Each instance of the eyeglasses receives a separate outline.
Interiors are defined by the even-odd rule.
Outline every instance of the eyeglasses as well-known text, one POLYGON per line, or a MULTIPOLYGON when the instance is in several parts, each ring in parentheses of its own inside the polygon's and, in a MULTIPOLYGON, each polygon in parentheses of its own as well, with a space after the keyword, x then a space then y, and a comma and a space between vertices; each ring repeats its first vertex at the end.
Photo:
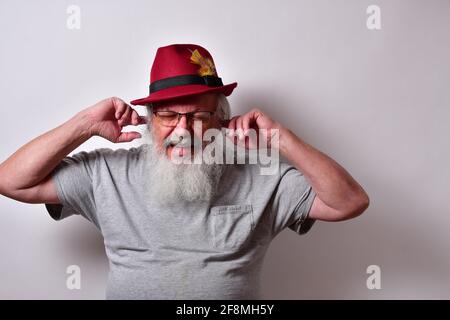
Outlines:
POLYGON ((188 123, 192 120, 196 121, 200 121, 204 125, 210 122, 212 115, 216 112, 206 111, 199 111, 184 113, 180 113, 173 111, 153 111, 153 113, 163 126, 175 127, 179 123, 181 116, 186 115, 188 123))

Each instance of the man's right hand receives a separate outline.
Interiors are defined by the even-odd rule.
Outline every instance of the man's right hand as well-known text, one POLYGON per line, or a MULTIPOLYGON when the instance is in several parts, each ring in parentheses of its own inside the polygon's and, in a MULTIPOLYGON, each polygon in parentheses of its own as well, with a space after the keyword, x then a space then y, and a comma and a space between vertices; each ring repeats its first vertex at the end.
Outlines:
POLYGON ((76 115, 61 125, 35 138, 20 148, 0 165, 0 194, 22 202, 31 203, 59 203, 51 172, 62 160, 67 155, 92 136, 97 135, 115 143, 129 142, 142 136, 137 132, 122 132, 123 127, 129 125, 138 125, 146 123, 146 117, 141 117, 132 108, 119 98, 109 98, 81 111, 76 115))
POLYGON ((101 101, 90 107, 82 111, 82 112, 87 120, 88 118, 87 129, 91 136, 100 136, 114 143, 130 142, 141 137, 140 133, 135 131, 129 132, 122 132, 123 127, 130 125, 136 126, 147 123, 147 119, 145 116, 141 116, 120 98, 112 97, 101 101))

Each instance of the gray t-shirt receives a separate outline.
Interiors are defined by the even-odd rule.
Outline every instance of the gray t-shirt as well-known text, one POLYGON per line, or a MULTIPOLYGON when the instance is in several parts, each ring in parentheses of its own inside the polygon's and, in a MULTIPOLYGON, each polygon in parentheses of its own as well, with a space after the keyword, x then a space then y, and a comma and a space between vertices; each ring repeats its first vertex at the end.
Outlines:
POLYGON ((102 234, 109 263, 109 272, 106 293, 106 299, 259 299, 259 278, 264 256, 272 239, 287 226, 299 234, 305 234, 315 221, 307 217, 316 194, 302 173, 286 162, 281 162, 278 175, 261 175, 259 164, 227 165, 220 182, 217 194, 210 203, 185 203, 168 207, 153 201, 144 190, 145 169, 145 149, 143 145, 137 148, 115 150, 104 148, 88 152, 80 152, 64 159, 54 170, 53 177, 61 204, 46 204, 47 210, 56 221, 75 214, 83 216, 94 224, 102 234))

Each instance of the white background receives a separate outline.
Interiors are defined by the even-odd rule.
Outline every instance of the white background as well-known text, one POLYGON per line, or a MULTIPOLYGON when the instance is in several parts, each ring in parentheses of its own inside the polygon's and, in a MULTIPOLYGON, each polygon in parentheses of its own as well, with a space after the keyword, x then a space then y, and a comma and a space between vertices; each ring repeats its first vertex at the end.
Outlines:
MULTIPOLYGON (((351 221, 335 223, 318 222, 305 237, 286 230, 273 242, 265 261, 262 279, 264 298, 313 299, 450 298, 450 152, 449 148, 450 84, 450 1, 365 1, 361 0, 259 1, 16 1, 0 0, 0 117, 0 161, 4 160, 26 142, 66 121, 80 110, 106 97, 118 96, 127 101, 147 95, 150 68, 157 47, 175 43, 196 43, 210 50, 224 83, 238 82, 238 86, 229 98, 235 115, 257 106, 343 166, 363 185, 371 199, 370 208, 361 216, 351 221), (366 8, 372 4, 380 5, 382 30, 368 31, 366 8), (66 28, 67 6, 76 3, 81 9, 81 30, 70 30, 66 28), (381 268, 381 290, 368 290, 366 268, 373 263, 381 268)), ((72 217, 61 222, 53 222, 42 205, 25 204, 0 196, 0 298, 104 299, 107 265, 101 237, 93 226, 80 217, 72 217), (66 267, 72 264, 80 265, 82 272, 81 290, 67 290, 66 285, 66 267)), ((90 150, 99 147, 118 148, 102 138, 93 138, 75 151, 90 150)), ((138 141, 120 147, 139 145, 138 141)))

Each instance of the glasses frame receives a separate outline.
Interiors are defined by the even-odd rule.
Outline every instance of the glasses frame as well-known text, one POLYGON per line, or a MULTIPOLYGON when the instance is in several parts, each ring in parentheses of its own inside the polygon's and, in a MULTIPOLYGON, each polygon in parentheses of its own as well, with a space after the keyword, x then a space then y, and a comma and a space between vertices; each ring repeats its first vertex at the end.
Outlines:
POLYGON ((208 124, 210 123, 212 116, 217 112, 215 111, 197 110, 197 111, 182 113, 170 110, 155 110, 151 112, 153 113, 153 115, 160 121, 163 126, 172 127, 176 127, 180 121, 181 117, 185 115, 187 119, 188 124, 192 124, 193 115, 196 113, 200 112, 205 113, 209 113, 210 117, 207 122, 202 122, 203 125, 208 124), (164 124, 160 117, 156 114, 159 112, 170 112, 176 114, 177 114, 177 121, 174 125, 170 125, 164 124))

